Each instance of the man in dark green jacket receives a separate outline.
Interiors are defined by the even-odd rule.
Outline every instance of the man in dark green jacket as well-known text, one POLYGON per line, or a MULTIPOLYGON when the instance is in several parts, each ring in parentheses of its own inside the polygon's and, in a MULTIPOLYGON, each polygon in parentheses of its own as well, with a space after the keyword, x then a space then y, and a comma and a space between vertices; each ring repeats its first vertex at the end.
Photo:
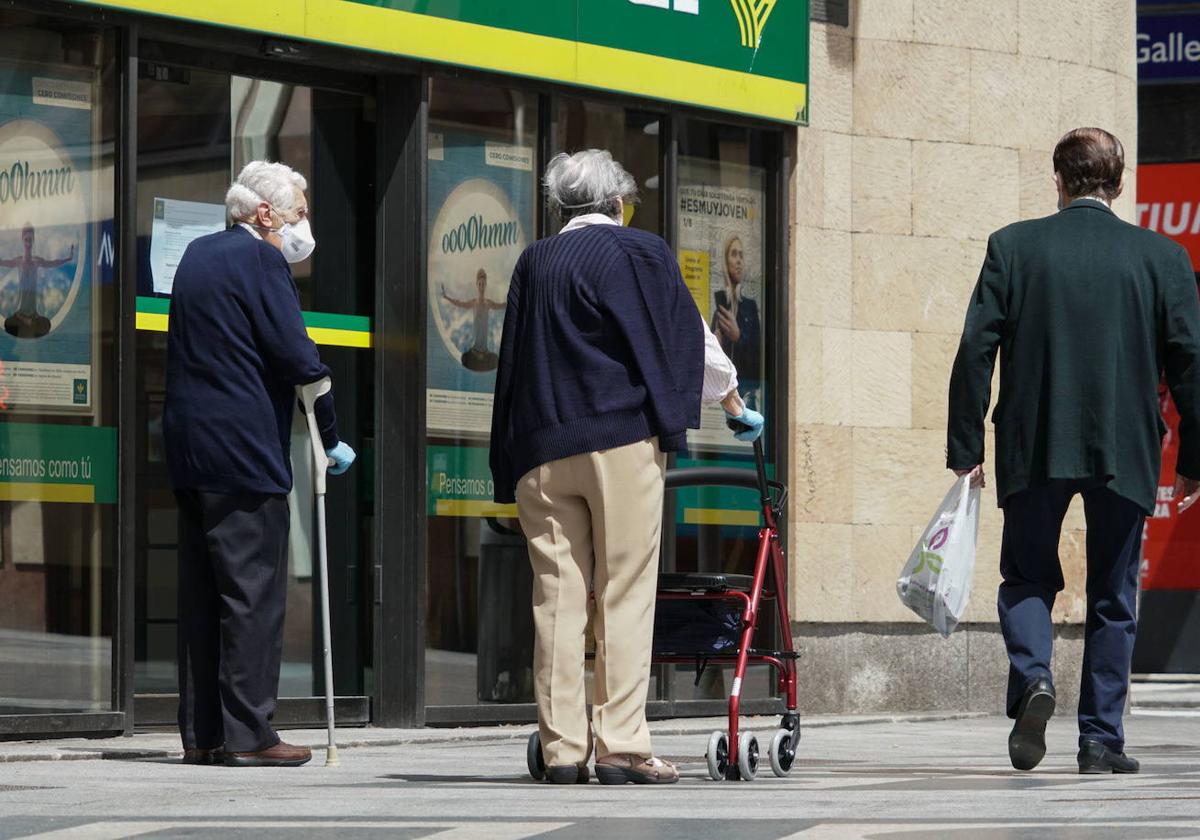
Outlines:
POLYGON ((1053 158, 1060 212, 1045 218, 1013 224, 993 234, 967 316, 950 383, 947 466, 982 485, 985 419, 996 352, 1000 351, 1000 391, 994 414, 998 500, 1004 512, 998 613, 1009 656, 1008 713, 1016 721, 1009 739, 1009 757, 1016 769, 1033 769, 1045 754, 1044 729, 1056 703, 1051 674, 1052 604, 1064 584, 1057 551, 1062 522, 1072 497, 1082 494, 1087 522, 1087 615, 1079 711, 1079 772, 1137 772, 1138 762, 1124 755, 1123 715, 1136 626, 1135 607, 1142 526, 1155 503, 1163 428, 1156 389, 1164 373, 1181 416, 1176 494, 1182 511, 1200 495, 1200 434, 1200 309, 1195 278, 1186 249, 1164 237, 1119 220, 1109 207, 1123 187, 1124 151, 1118 139, 1099 128, 1072 130, 1058 142, 1053 158))

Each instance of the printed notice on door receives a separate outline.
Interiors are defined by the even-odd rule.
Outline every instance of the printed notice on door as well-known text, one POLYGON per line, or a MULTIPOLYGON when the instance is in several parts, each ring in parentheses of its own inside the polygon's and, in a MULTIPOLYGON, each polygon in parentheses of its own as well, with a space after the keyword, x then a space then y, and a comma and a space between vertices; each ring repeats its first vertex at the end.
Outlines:
POLYGON ((154 291, 159 294, 171 294, 178 265, 187 246, 196 238, 225 230, 226 213, 224 205, 187 201, 165 198, 154 198, 150 260, 154 291))

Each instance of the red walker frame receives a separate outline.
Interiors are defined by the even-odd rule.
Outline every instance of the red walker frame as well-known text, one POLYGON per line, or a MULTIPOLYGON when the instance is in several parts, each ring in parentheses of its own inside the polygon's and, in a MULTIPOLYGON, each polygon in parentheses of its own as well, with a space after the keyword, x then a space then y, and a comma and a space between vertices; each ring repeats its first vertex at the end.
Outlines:
MULTIPOLYGON (((713 779, 752 779, 757 771, 758 755, 740 756, 739 720, 741 696, 747 665, 770 665, 776 670, 778 691, 785 693, 786 709, 781 719, 779 734, 772 740, 772 769, 781 776, 790 771, 800 737, 797 691, 797 654, 791 637, 786 584, 786 559, 779 532, 788 492, 784 483, 767 478, 761 441, 754 441, 755 472, 733 468, 688 468, 667 471, 666 488, 707 485, 748 487, 759 490, 763 524, 760 529, 752 582, 748 592, 734 587, 717 588, 701 583, 695 588, 688 588, 688 574, 665 576, 656 598, 663 600, 736 600, 742 603, 740 641, 736 654, 692 655, 654 655, 654 664, 685 664, 699 660, 703 665, 734 665, 734 675, 728 702, 728 732, 714 732, 710 740, 709 769, 713 779), (783 647, 775 651, 752 647, 764 601, 775 601, 783 647), (771 589, 765 588, 768 572, 771 576, 771 589), (724 735, 724 756, 719 740, 724 735)), ((753 737, 748 741, 752 752, 758 747, 753 737)), ((699 582, 706 576, 696 575, 699 582)))
MULTIPOLYGON (((651 661, 655 664, 696 664, 701 670, 708 665, 734 665, 734 677, 728 702, 728 731, 711 733, 706 760, 713 780, 753 779, 758 771, 759 751, 756 737, 739 731, 741 692, 748 665, 769 665, 775 669, 778 690, 785 694, 786 707, 769 749, 770 765, 777 776, 785 776, 790 772, 800 740, 800 721, 797 707, 797 653, 791 638, 786 585, 786 559, 779 532, 787 497, 787 487, 781 482, 767 478, 761 441, 754 441, 755 471, 722 467, 702 467, 668 470, 665 483, 668 490, 683 487, 713 485, 758 489, 764 525, 760 529, 754 570, 749 587, 732 579, 746 580, 746 576, 696 573, 668 573, 661 575, 657 600, 701 600, 742 602, 737 653, 707 654, 703 652, 654 654, 651 661), (783 647, 777 651, 752 648, 764 601, 775 601, 783 647), (769 571, 773 588, 765 588, 769 571)), ((546 769, 537 730, 529 737, 526 759, 530 774, 536 781, 545 777, 546 769)))

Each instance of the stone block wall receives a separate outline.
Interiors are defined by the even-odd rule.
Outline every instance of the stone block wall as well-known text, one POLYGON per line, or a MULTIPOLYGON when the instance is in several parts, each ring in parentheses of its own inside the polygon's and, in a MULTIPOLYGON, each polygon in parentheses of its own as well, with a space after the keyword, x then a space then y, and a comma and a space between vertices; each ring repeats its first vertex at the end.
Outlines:
MULTIPOLYGON (((1081 125, 1100 125, 1123 139, 1128 161, 1126 192, 1114 209, 1131 221, 1135 195, 1136 127, 1135 0, 856 0, 849 28, 814 23, 811 33, 810 126, 797 129, 791 239, 791 507, 789 524, 794 632, 806 653, 802 668, 804 706, 811 711, 866 711, 949 708, 1001 710, 1006 663, 994 613, 1001 521, 992 486, 985 491, 974 589, 964 629, 946 641, 926 629, 896 598, 894 580, 953 476, 944 468, 947 383, 967 303, 991 232, 1013 221, 1050 214, 1056 208, 1050 153, 1062 132, 1081 125)), ((1062 641, 1055 655, 1059 689, 1068 703, 1077 683, 1079 623, 1083 616, 1083 520, 1078 505, 1068 515, 1060 551, 1068 584, 1055 609, 1062 641)))

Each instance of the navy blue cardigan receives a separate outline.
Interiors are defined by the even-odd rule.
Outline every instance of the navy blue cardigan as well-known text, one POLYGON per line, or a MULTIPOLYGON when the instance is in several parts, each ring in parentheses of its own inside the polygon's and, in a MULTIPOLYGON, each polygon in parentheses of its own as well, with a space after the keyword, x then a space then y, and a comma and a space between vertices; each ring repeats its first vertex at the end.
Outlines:
POLYGON ((536 466, 573 455, 616 447, 657 435, 662 452, 685 450, 687 429, 699 427, 704 360, 704 324, 668 245, 660 237, 634 229, 608 225, 594 225, 546 238, 528 247, 517 262, 508 294, 493 408, 490 459, 496 502, 514 502, 516 481, 536 466))
MULTIPOLYGON (((164 440, 168 468, 174 487, 224 493, 286 494, 291 488, 290 441, 296 385, 311 383, 329 374, 304 326, 298 294, 289 266, 279 250, 237 225, 231 229, 193 240, 181 258, 174 281, 169 321, 164 440)), ((326 449, 338 442, 332 395, 319 399, 316 411, 326 449)))

